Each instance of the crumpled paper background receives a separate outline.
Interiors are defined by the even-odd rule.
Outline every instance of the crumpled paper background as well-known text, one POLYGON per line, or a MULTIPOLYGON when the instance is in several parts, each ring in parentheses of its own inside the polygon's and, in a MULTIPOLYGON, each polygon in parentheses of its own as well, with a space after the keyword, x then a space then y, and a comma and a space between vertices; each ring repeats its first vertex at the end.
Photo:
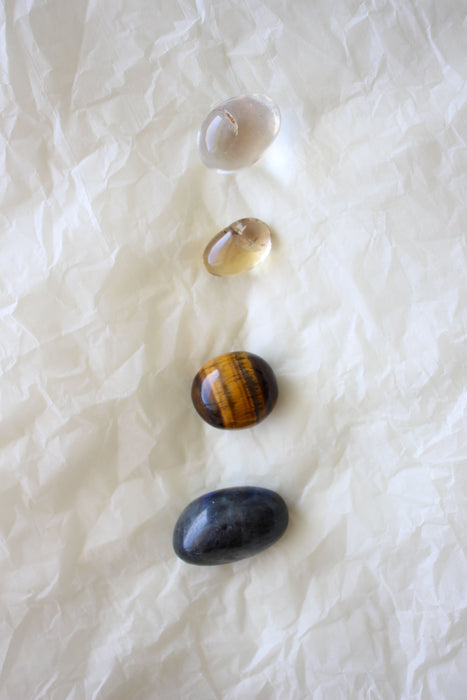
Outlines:
POLYGON ((2 179, 1 184, 0 482, 1 568, 0 697, 6 700, 138 700, 465 699, 467 691, 467 500, 466 375, 467 297, 467 4, 462 0, 437 2, 286 0, 169 0, 7 0, 0 9, 2 179), (291 522, 284 539, 258 557, 222 567, 192 567, 176 559, 171 547, 172 527, 185 504, 209 489, 249 483, 276 489, 288 501, 291 522), (273 367, 281 390, 278 405, 266 422, 246 431, 221 432, 203 423, 190 404, 190 383, 199 366, 212 357, 237 348, 261 354, 273 367), (234 175, 220 175, 203 167, 196 150, 196 133, 203 118, 216 103, 241 92, 264 92, 277 102, 282 112, 281 134, 261 162, 234 175), (245 215, 261 218, 273 228, 271 257, 255 271, 229 279, 210 277, 201 265, 204 246, 219 229, 245 215))

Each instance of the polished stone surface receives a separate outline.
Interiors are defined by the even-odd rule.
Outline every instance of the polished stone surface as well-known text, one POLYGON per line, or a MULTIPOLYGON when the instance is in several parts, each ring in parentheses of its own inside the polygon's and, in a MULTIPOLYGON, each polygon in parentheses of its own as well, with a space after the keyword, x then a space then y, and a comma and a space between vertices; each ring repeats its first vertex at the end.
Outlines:
POLYGON ((198 372, 193 380, 191 394, 194 406, 201 417, 212 426, 220 428, 237 429, 255 425, 265 418, 273 409, 278 397, 278 388, 274 373, 269 365, 259 356, 243 351, 236 351, 219 356, 206 363, 198 372))
POLYGON ((177 520, 173 536, 173 547, 179 557, 190 564, 211 565, 230 563, 254 555, 275 543, 284 533, 288 524, 288 511, 286 503, 277 493, 266 489, 248 486, 222 489, 205 494, 188 505, 177 520))
POLYGON ((204 252, 203 259, 207 270, 212 274, 218 276, 231 276, 254 268, 267 257, 271 249, 271 233, 269 227, 259 219, 253 218, 243 218, 231 224, 215 236, 209 243, 204 252))
POLYGON ((234 97, 220 104, 207 115, 200 128, 198 135, 198 148, 201 159, 206 166, 224 172, 230 172, 251 165, 257 161, 274 140, 280 129, 280 113, 276 104, 267 96, 255 94, 247 94, 234 97))

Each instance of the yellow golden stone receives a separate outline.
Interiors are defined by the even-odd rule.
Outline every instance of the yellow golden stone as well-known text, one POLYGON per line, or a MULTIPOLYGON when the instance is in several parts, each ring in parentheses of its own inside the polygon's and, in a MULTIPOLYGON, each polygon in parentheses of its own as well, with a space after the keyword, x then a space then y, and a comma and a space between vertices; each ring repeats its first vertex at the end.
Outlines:
POLYGON ((205 266, 210 273, 217 276, 228 276, 235 275, 254 268, 266 258, 271 248, 271 233, 269 227, 259 219, 253 218, 243 218, 231 224, 215 236, 209 243, 204 252, 203 258, 205 266))

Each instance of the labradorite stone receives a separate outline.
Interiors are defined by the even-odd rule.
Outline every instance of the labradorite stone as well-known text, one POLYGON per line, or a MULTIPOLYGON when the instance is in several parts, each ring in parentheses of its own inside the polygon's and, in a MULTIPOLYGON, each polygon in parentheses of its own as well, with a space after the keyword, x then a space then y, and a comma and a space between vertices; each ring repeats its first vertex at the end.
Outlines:
POLYGON ((288 511, 286 503, 277 493, 263 488, 246 486, 222 489, 208 493, 191 502, 181 514, 175 526, 173 537, 173 546, 177 555, 188 563, 200 565, 214 565, 234 562, 254 555, 275 543, 284 533, 288 524, 288 511))

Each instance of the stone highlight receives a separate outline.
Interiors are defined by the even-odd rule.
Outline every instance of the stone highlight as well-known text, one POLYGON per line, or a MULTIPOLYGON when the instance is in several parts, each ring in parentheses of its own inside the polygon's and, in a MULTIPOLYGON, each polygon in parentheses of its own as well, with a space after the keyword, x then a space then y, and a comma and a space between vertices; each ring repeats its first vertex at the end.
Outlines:
POLYGON ((243 351, 235 351, 216 357, 205 364, 196 374, 192 384, 191 396, 195 408, 200 416, 209 424, 217 428, 234 429, 246 428, 257 424, 270 414, 276 403, 278 395, 278 389, 275 376, 270 366, 259 356, 243 351))
POLYGON ((188 563, 198 565, 216 565, 234 562, 254 555, 273 545, 284 533, 288 524, 288 508, 281 496, 273 491, 257 487, 246 486, 222 489, 205 494, 189 504, 180 515, 175 526, 173 536, 173 548, 178 557, 188 563))

